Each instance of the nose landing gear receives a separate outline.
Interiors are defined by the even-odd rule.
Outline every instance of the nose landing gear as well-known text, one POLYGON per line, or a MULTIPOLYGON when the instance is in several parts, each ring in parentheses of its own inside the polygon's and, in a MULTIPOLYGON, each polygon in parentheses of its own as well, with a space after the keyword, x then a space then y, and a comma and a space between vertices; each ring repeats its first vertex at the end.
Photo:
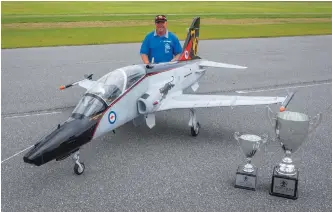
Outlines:
POLYGON ((75 161, 74 170, 75 174, 80 175, 84 172, 85 168, 85 167, 84 163, 79 161, 79 151, 75 152, 73 156, 73 160, 75 161))

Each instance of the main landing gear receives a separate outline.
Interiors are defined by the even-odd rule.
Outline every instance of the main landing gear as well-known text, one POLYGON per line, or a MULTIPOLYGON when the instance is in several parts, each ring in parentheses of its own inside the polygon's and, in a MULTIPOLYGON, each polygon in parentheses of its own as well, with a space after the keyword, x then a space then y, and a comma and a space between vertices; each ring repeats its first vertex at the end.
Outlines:
POLYGON ((196 119, 196 110, 194 109, 190 109, 190 116, 189 125, 191 128, 191 135, 195 137, 199 134, 200 126, 199 122, 196 119))
POLYGON ((79 161, 79 151, 76 151, 73 156, 73 160, 75 161, 74 170, 75 174, 80 175, 84 172, 85 168, 85 167, 84 163, 79 161))

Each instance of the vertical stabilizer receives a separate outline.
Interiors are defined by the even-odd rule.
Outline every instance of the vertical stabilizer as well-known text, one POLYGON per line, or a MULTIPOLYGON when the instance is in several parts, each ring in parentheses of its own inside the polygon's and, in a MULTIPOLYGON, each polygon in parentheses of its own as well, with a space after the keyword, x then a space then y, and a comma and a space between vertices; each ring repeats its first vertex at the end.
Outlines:
POLYGON ((183 46, 183 50, 180 57, 179 56, 179 61, 183 61, 195 59, 200 58, 197 54, 198 48, 199 35, 200 21, 200 17, 195 17, 188 31, 187 37, 183 46))

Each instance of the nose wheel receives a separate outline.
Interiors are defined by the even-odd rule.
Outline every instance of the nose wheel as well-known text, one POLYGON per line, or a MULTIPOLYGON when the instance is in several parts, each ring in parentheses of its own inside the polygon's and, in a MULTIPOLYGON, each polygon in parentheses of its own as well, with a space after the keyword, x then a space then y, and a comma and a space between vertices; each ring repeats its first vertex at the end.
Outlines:
POLYGON ((191 135, 195 137, 199 134, 200 126, 199 122, 196 119, 196 113, 195 109, 190 109, 190 116, 189 125, 191 128, 191 135))
POLYGON ((197 122, 196 125, 196 127, 191 127, 191 135, 195 137, 199 134, 200 126, 199 122, 197 122))
POLYGON ((75 174, 80 175, 84 172, 85 168, 85 167, 84 163, 79 161, 79 151, 75 152, 73 156, 73 160, 75 161, 74 170, 75 174))

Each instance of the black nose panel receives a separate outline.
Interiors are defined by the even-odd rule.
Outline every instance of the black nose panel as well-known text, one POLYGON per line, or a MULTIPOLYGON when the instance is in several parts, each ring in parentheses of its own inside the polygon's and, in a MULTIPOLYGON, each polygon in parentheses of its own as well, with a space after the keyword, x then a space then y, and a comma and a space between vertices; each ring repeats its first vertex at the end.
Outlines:
POLYGON ((39 166, 44 164, 54 159, 61 158, 79 149, 80 146, 87 143, 92 139, 93 133, 97 124, 97 120, 91 120, 87 118, 75 119, 70 118, 64 124, 57 128, 52 132, 32 147, 23 157, 23 161, 27 163, 32 164, 39 166))

